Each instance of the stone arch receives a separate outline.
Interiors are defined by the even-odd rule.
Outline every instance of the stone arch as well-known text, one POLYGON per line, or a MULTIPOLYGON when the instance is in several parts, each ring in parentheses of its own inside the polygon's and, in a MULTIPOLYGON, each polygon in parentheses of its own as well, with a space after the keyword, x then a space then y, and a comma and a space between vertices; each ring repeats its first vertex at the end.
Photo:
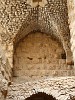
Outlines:
POLYGON ((13 40, 14 45, 15 45, 27 35, 32 32, 38 30, 34 27, 36 27, 36 24, 32 21, 30 22, 35 24, 28 24, 28 25, 25 29, 25 27, 27 23, 24 23, 21 27, 18 32, 15 36, 13 40))
POLYGON ((34 94, 24 100, 57 100, 51 95, 49 95, 43 92, 39 92, 35 94, 34 94))
MULTIPOLYGON (((32 32, 40 32, 44 33, 45 31, 45 33, 50 35, 52 39, 54 36, 55 39, 61 43, 61 46, 63 44, 62 40, 64 40, 60 38, 63 38, 62 34, 61 32, 60 34, 61 30, 58 24, 54 19, 53 17, 50 17, 50 22, 48 19, 48 24, 51 24, 52 27, 50 29, 46 28, 47 25, 43 19, 40 23, 42 24, 40 25, 39 23, 38 25, 39 21, 38 19, 32 19, 33 16, 27 16, 27 18, 28 20, 24 21, 18 31, 14 36, 13 40, 14 46, 16 44, 21 40, 28 34, 32 32), (45 30, 40 30, 43 29, 45 30), (29 22, 27 21, 29 20, 29 22), (38 20, 38 23, 37 22, 38 20)), ((65 47, 63 45, 63 47, 65 51, 65 47)))
MULTIPOLYGON (((54 35, 61 43, 63 45, 63 48, 64 48, 66 55, 66 62, 68 65, 73 65, 74 63, 73 62, 72 52, 71 52, 71 43, 70 43, 70 30, 69 30, 68 20, 67 20, 67 27, 66 28, 62 28, 62 27, 65 27, 61 24, 61 26, 60 26, 60 21, 55 20, 55 18, 53 16, 52 17, 50 17, 50 19, 47 21, 47 24, 45 24, 45 21, 42 19, 42 21, 41 21, 42 25, 45 24, 45 27, 44 28, 46 28, 45 30, 42 31, 46 31, 48 33, 51 31, 48 28, 46 28, 46 26, 47 24, 51 24, 52 27, 51 27, 51 29, 53 32, 51 35, 54 34, 54 35), (46 30, 47 30, 47 31, 46 30), (55 33, 55 34, 54 33, 55 33)), ((39 29, 42 29, 42 26, 39 25, 39 29)), ((45 16, 48 17, 48 16, 45 16)), ((61 19, 60 19, 61 20, 61 19)))
MULTIPOLYGON (((36 50, 37 43, 36 46, 30 44, 30 42, 34 44, 34 42, 36 43, 35 41, 31 42, 33 41, 28 42, 30 41, 27 42, 31 45, 30 46, 27 44, 25 44, 27 39, 28 38, 32 36, 34 36, 35 38, 36 33, 33 34, 32 31, 30 34, 26 35, 26 37, 20 41, 19 40, 18 44, 15 49, 16 49, 14 53, 14 66, 13 70, 14 69, 13 71, 16 73, 13 74, 13 78, 14 82, 18 82, 17 79, 19 80, 20 79, 25 79, 19 82, 28 81, 30 81, 38 79, 49 76, 65 76, 72 75, 72 73, 68 67, 65 62, 67 60, 64 58, 62 59, 59 55, 58 57, 58 53, 57 51, 57 55, 56 52, 52 53, 53 56, 53 58, 52 58, 54 62, 53 63, 51 62, 51 58, 52 56, 46 56, 51 54, 47 52, 45 52, 45 53, 46 57, 43 56, 43 55, 42 51, 41 53, 39 54, 38 52, 36 56, 36 54, 35 50, 36 51, 40 52, 39 51, 38 47, 36 50), (17 63, 18 59, 19 61, 17 65, 17 63), (53 54, 56 54, 55 57, 53 54), (42 57, 40 54, 41 54, 42 52, 42 57), (36 47, 35 48, 35 49, 32 48, 36 47), (58 64, 56 62, 57 60, 58 64), (38 60, 41 59, 42 59, 42 60, 38 60), (53 64, 54 65, 50 65, 52 64, 53 64), (22 76, 24 77, 19 77, 22 76), (19 44, 20 42, 20 46, 19 44), (41 56, 41 58, 39 57, 41 56), (38 62, 40 61, 40 63, 38 62), (45 60, 45 64, 44 62, 45 60), (37 72, 36 70, 37 68, 37 72), (60 72, 59 70, 60 68, 60 72), (27 49, 28 48, 30 49, 27 49), (50 63, 49 62, 50 60, 50 63), (44 65, 46 66, 43 66, 44 65)), ((40 33, 44 35, 45 34, 45 38, 47 34, 46 33, 40 33)), ((53 52, 54 50, 55 47, 56 49, 57 50, 57 49, 55 45, 54 47, 52 50, 53 52)), ((55 44, 56 45, 58 44, 57 41, 53 43, 55 44)), ((45 51, 46 51, 48 50, 44 48, 45 51)), ((33 40, 34 40, 34 38, 30 39, 33 40)), ((53 46, 52 42, 48 42, 51 43, 53 46)), ((38 31, 37 34, 39 34, 38 31)), ((62 51, 60 50, 58 50, 58 51, 62 51)), ((61 43, 60 46, 61 48, 61 43)), ((41 52, 42 50, 41 48, 41 52)), ((49 34, 48 35, 49 37, 49 34)), ((37 42, 37 39, 36 40, 37 42)))
MULTIPOLYGON (((40 25, 39 27, 38 24, 38 17, 37 15, 35 19, 34 20, 34 16, 30 16, 29 13, 31 14, 32 13, 35 15, 33 12, 29 11, 28 12, 26 19, 22 21, 24 22, 20 23, 22 24, 21 27, 18 28, 20 28, 18 32, 16 30, 16 34, 15 31, 13 34, 9 33, 7 35, 7 30, 5 34, 2 33, 3 37, 2 38, 4 39, 1 39, 6 41, 4 42, 8 41, 6 42, 11 45, 12 49, 11 52, 13 56, 12 50, 13 51, 15 50, 13 48, 14 44, 15 44, 27 34, 29 33, 34 30, 35 31, 39 30, 40 25), (25 32, 26 34, 22 34, 25 32), (29 23, 28 21, 29 19, 29 23), (26 29, 25 27, 26 25, 26 29)), ((67 33, 67 36, 66 34, 63 30, 60 34, 59 32, 61 39, 62 42, 63 40, 62 45, 63 43, 63 47, 65 51, 67 56, 68 56, 67 59, 68 60, 69 59, 71 65, 72 61, 71 63, 72 59, 71 56, 72 56, 70 48, 70 40, 69 42, 70 38, 69 40, 70 36, 69 38, 67 33), (66 36, 67 38, 68 39, 65 38, 66 36), (67 40, 69 41, 64 41, 67 40)), ((52 23, 53 29, 51 30, 55 29, 57 32, 61 31, 61 29, 55 20, 51 17, 49 18, 52 20, 51 25, 52 23), (53 27, 56 26, 58 27, 53 27)), ((11 58, 10 61, 13 68, 13 61, 11 59, 13 58, 9 57, 11 58)), ((40 22, 43 24, 43 21, 40 22)), ((37 14, 38 16, 38 11, 37 14)), ((47 15, 46 17, 48 17, 47 15)), ((48 33, 47 31, 46 33, 48 33)), ((12 20, 11 21, 12 23, 12 20)), ((6 25, 7 27, 7 24, 6 25)))
POLYGON ((33 31, 35 31, 38 32, 36 31, 44 32, 48 34, 50 34, 50 31, 54 33, 51 34, 51 37, 55 37, 61 44, 61 46, 62 44, 66 54, 66 63, 70 65, 73 64, 73 61, 71 49, 70 38, 70 34, 68 30, 67 33, 59 27, 61 26, 59 25, 58 24, 53 18, 49 18, 51 19, 51 23, 52 27, 50 30, 47 28, 45 29, 45 25, 46 25, 43 19, 41 22, 43 26, 38 25, 35 21, 34 23, 34 20, 31 20, 30 23, 26 22, 23 23, 18 32, 15 36, 14 39, 14 44, 15 44, 21 40, 23 38, 29 33, 33 31), (25 27, 27 24, 28 26, 25 28, 25 27), (44 30, 40 30, 43 28, 44 30), (57 34, 52 34, 55 33, 57 34))
MULTIPOLYGON (((9 22, 8 24, 7 22, 7 25, 4 20, 2 20, 3 17, 1 19, 2 21, 2 25, 4 25, 6 28, 8 25, 9 23, 10 24, 10 25, 9 26, 8 28, 7 29, 8 31, 11 30, 10 33, 11 34, 12 32, 12 36, 14 34, 16 34, 16 36, 14 35, 13 37, 17 37, 18 40, 17 32, 18 31, 14 31, 15 29, 15 28, 18 27, 18 30, 20 28, 21 24, 26 22, 25 26, 29 24, 30 23, 31 25, 31 26, 30 25, 31 28, 31 31, 35 28, 36 25, 36 29, 34 30, 38 29, 37 26, 38 28, 37 24, 38 26, 38 20, 39 22, 38 17, 39 19, 38 15, 40 10, 39 11, 38 7, 36 7, 32 9, 33 8, 29 5, 28 5, 26 1, 24 2, 18 2, 18 0, 16 1, 12 2, 14 3, 8 2, 8 5, 11 5, 13 12, 15 15, 15 19, 14 17, 15 21, 16 22, 13 21, 11 17, 11 19, 9 22), (19 7, 20 3, 22 6, 22 3, 25 10, 26 8, 26 14, 27 12, 26 16, 23 15, 25 15, 22 8, 20 6, 20 10, 21 12, 19 17, 18 15, 19 18, 17 22, 18 23, 16 23, 17 17, 15 13, 13 5, 15 5, 16 10, 17 9, 15 4, 17 3, 19 7), (36 15, 36 17, 34 17, 35 15, 34 11, 32 10, 37 9, 36 12, 37 10, 36 15), (36 23, 34 24, 33 25, 34 28, 33 28, 31 27, 32 26, 32 22, 33 23, 36 23), (27 17, 28 18, 31 20, 28 20, 26 23, 27 17), (23 14, 22 18, 20 19, 20 16, 23 14), (15 23, 15 24, 16 27, 15 27, 12 26, 14 26, 14 24, 15 23), (13 23, 11 23, 11 25, 10 23, 11 22, 13 22, 13 23), (19 21, 21 22, 19 23, 18 24, 19 21), (14 27, 13 29, 11 28, 14 27), (30 9, 27 9, 28 8, 30 9), (34 15, 31 15, 32 14, 34 15), (28 22, 29 21, 29 23, 28 22), (31 23, 30 22, 31 21, 31 23)), ((72 56, 70 48, 70 43, 69 38, 71 38, 67 36, 69 34, 65 33, 63 30, 61 34, 62 35, 60 35, 62 39, 63 43, 62 41, 64 49, 66 53, 68 65, 69 64, 73 63, 72 62, 72 57, 71 56, 72 56), (68 41, 65 42, 65 40, 67 40, 68 39, 68 41), (66 36, 65 34, 66 34, 67 34, 66 36), (66 38, 64 37, 68 37, 66 38), (68 56, 69 54, 70 56, 68 56)), ((11 16, 10 17, 8 12, 7 8, 9 7, 4 7, 6 3, 4 3, 1 1, 2 2, 2 6, 5 8, 2 8, 7 10, 5 13, 7 13, 5 16, 7 21, 9 19, 7 19, 9 15, 10 18, 11 16)), ((20 36, 20 34, 18 34, 20 38, 22 38, 23 32, 20 36)), ((50 6, 50 4, 48 0, 47 0, 48 4, 46 5, 49 5, 48 9, 50 6)), ((48 13, 46 17, 49 17, 49 15, 48 13)), ((65 3, 66 5, 66 0, 64 1, 65 3)), ((58 3, 60 4, 59 1, 58 3)), ((22 26, 21 28, 23 29, 22 26)), ((9 37, 11 38, 10 35, 9 37)), ((15 38, 14 41, 16 40, 15 38)), ((55 10, 54 8, 53 10, 55 10)), ((59 15, 58 17, 60 17, 59 15)), ((18 32, 19 33, 21 31, 18 32)), ((28 31, 27 33, 29 33, 28 31)))

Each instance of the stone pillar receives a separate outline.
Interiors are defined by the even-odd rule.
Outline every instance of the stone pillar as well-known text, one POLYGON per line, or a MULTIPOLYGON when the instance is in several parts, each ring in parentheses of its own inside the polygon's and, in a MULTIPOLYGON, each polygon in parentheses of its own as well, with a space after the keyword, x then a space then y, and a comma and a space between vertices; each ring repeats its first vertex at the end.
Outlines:
POLYGON ((69 25, 71 38, 71 48, 73 55, 74 65, 75 67, 75 0, 67 0, 68 12, 69 19, 68 22, 69 20, 69 25))

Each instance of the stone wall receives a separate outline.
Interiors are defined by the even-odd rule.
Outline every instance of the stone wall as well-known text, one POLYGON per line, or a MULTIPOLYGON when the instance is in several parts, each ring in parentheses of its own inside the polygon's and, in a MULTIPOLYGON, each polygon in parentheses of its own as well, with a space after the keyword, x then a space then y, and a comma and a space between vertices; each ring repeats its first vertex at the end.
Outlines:
POLYGON ((17 77, 22 77, 26 78, 24 80, 26 79, 26 81, 39 78, 46 76, 46 77, 49 76, 63 76, 74 75, 73 70, 73 69, 69 68, 73 66, 67 66, 66 63, 66 55, 63 48, 59 42, 55 40, 52 40, 50 36, 44 33, 40 33, 39 32, 35 33, 31 33, 25 37, 22 41, 18 43, 15 49, 14 56, 14 77, 19 78, 17 77), (61 56, 65 55, 64 56, 64 57, 61 56))
POLYGON ((12 65, 13 53, 13 47, 12 43, 9 43, 9 38, 7 34, 6 36, 6 31, 2 28, 0 26, 0 99, 3 100, 3 97, 5 97, 7 93, 8 85, 11 81, 12 79, 12 69, 13 63, 12 65), (7 38, 4 38, 5 37, 7 38))
POLYGON ((59 0, 55 1, 57 0, 51 1, 52 0, 47 0, 47 4, 42 7, 41 6, 37 6, 33 8, 31 5, 32 4, 27 3, 27 0, 23 1, 25 0, 18 0, 14 1, 14 0, 13 1, 9 0, 1 0, 0 3, 1 7, 0 5, 0 23, 1 27, 7 31, 5 35, 3 32, 1 36, 4 38, 2 39, 6 39, 6 41, 8 41, 7 38, 12 40, 13 38, 14 40, 12 41, 18 41, 25 36, 25 35, 34 30, 40 30, 42 32, 50 33, 50 35, 53 35, 60 39, 63 45, 63 47, 66 53, 67 62, 71 64, 72 58, 71 56, 72 56, 70 48, 70 43, 69 39, 70 39, 68 23, 68 16, 67 5, 67 1, 65 0, 59 0), (4 34, 4 37, 3 36, 4 34))
POLYGON ((69 25, 71 38, 71 49, 73 53, 74 67, 75 65, 75 1, 73 0, 67 0, 68 8, 68 14, 69 18, 68 22, 69 20, 69 25))
MULTIPOLYGON (((61 42, 65 51, 68 56, 67 59, 70 58, 70 62, 72 60, 71 56, 70 45, 70 39, 68 23, 67 19, 68 19, 67 7, 67 3, 66 0, 59 0, 52 2, 54 1, 48 0, 48 1, 47 5, 44 7, 40 7, 40 6, 33 8, 29 5, 27 4, 26 0, 15 0, 17 1, 11 0, 0 0, 0 92, 0 100, 3 92, 4 96, 6 96, 7 92, 8 82, 11 81, 12 76, 13 60, 13 46, 21 40, 19 39, 21 39, 30 32, 34 30, 48 33, 48 31, 50 35, 53 36, 57 37, 61 42), (14 45, 13 43, 14 41, 14 45)), ((59 48, 57 52, 58 53, 58 55, 54 55, 54 53, 56 53, 52 48, 52 51, 51 51, 53 54, 51 57, 49 54, 52 54, 46 51, 46 58, 45 55, 41 55, 43 56, 41 61, 41 65, 44 61, 44 65, 41 71, 41 67, 36 66, 38 69, 36 73, 36 69, 30 72, 30 67, 28 68, 28 64, 27 66, 28 69, 25 69, 28 71, 24 71, 24 75, 26 72, 26 76, 27 74, 32 78, 35 73, 37 77, 38 76, 37 73, 42 75, 41 76, 41 78, 44 74, 46 76, 50 75, 57 76, 66 75, 64 76, 71 75, 75 75, 75 73, 73 69, 71 71, 71 67, 73 66, 66 66, 65 61, 61 59, 60 60, 60 56, 59 49, 62 53, 62 45, 60 46, 59 47, 58 43, 50 39, 49 41, 57 48, 59 48), (49 65, 49 61, 51 59, 51 63, 55 63, 55 65, 49 65), (52 56, 56 58, 52 60, 52 56), (47 54, 49 57, 50 59, 47 58, 47 54), (46 66, 48 65, 51 67, 46 66), (57 70, 60 69, 59 71, 57 70), (33 71, 33 76, 32 74, 33 71), (56 72, 55 70, 56 68, 56 72), (60 71, 60 75, 59 73, 60 71)), ((74 51, 75 45, 74 41, 75 43, 74 37, 75 39, 74 28, 75 24, 74 19, 74 10, 75 10, 73 1, 68 0, 69 12, 69 22, 70 26, 71 38, 72 49, 74 61, 75 61, 75 49, 74 51)), ((22 60, 20 54, 21 54, 25 57, 26 53, 25 55, 23 55, 25 51, 21 52, 23 49, 24 51, 24 47, 22 47, 21 47, 17 58, 16 51, 15 51, 14 62, 16 58, 17 61, 20 57, 20 61, 18 62, 23 61, 20 63, 22 66, 22 62, 24 64, 24 62, 25 62, 23 58, 22 60)), ((34 64, 32 65, 37 65, 33 62, 37 59, 38 58, 34 56, 34 60, 32 61, 30 60, 33 59, 29 56, 26 57, 29 57, 25 59, 25 60, 29 63, 27 64, 32 63, 34 64)), ((21 71, 16 71, 15 68, 19 70, 16 65, 16 63, 15 61, 14 63, 14 76, 20 75, 16 73, 21 73, 19 72, 21 71)), ((35 69, 34 68, 34 66, 31 66, 31 64, 30 64, 31 68, 35 69)), ((28 52, 28 48, 25 47, 25 48, 28 52)), ((22 69, 22 67, 18 66, 18 67, 22 69)), ((22 74, 23 70, 22 70, 21 75, 22 77, 22 74)), ((24 41, 21 41, 23 42, 22 46, 24 43, 24 41)), ((40 61, 35 61, 37 63, 40 61)), ((47 48, 46 46, 46 50, 48 50, 47 48)), ((42 40, 44 39, 39 38, 42 40)), ((37 43, 36 47, 38 45, 37 43)), ((35 50, 33 49, 35 52, 36 48, 35 50)), ((46 40, 45 41, 47 44, 46 40)), ((49 46, 48 48, 50 49, 49 46)), ((39 40, 38 38, 37 40, 39 40)), ((53 46, 51 47, 53 48, 53 46)), ((39 53, 38 55, 40 55, 39 53)), ((17 51, 17 48, 16 49, 17 51)))
POLYGON ((3 30, 3 28, 0 28, 0 35, 2 35, 2 37, 0 36, 0 60, 1 60, 1 67, 3 71, 3 75, 6 77, 7 80, 10 80, 11 77, 11 69, 13 67, 13 43, 11 43, 9 42, 9 38, 7 38, 7 42, 6 39, 5 40, 3 38, 6 37, 6 31, 5 30, 3 30), (5 76, 4 72, 6 71, 6 73, 8 73, 8 78, 7 78, 7 75, 5 76), (2 34, 2 33, 4 33, 2 34), (4 71, 4 70, 6 70, 4 71), (4 35, 5 34, 5 35, 4 35), (9 78, 10 77, 10 78, 9 78))
POLYGON ((9 87, 8 92, 8 94, 6 100, 24 100, 32 95, 40 92, 45 93, 49 95, 51 95, 57 99, 55 100, 75 100, 75 99, 71 99, 74 97, 75 97, 75 77, 64 77, 52 78, 48 78, 48 77, 45 79, 43 79, 31 82, 28 82, 20 84, 13 84, 9 87))

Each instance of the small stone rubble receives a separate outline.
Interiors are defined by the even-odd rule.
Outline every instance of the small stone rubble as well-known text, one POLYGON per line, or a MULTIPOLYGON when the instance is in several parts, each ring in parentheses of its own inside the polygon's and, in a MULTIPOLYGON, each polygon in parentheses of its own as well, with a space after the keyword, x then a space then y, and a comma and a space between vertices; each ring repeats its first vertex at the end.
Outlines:
POLYGON ((55 100, 72 100, 71 98, 75 96, 75 77, 57 77, 59 78, 55 77, 57 78, 48 78, 44 79, 31 82, 21 83, 23 84, 18 84, 12 83, 12 86, 11 84, 8 90, 8 94, 6 100, 24 100, 34 94, 39 93, 37 92, 42 92, 43 94, 43 92, 49 95, 51 95, 57 99, 55 100))

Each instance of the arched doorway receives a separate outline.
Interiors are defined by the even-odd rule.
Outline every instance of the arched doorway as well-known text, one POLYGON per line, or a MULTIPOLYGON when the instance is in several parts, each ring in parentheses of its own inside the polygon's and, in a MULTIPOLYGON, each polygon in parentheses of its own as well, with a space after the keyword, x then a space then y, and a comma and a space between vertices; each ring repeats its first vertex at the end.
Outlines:
POLYGON ((52 95, 48 95, 44 93, 38 92, 40 93, 34 94, 25 100, 56 100, 52 95))

